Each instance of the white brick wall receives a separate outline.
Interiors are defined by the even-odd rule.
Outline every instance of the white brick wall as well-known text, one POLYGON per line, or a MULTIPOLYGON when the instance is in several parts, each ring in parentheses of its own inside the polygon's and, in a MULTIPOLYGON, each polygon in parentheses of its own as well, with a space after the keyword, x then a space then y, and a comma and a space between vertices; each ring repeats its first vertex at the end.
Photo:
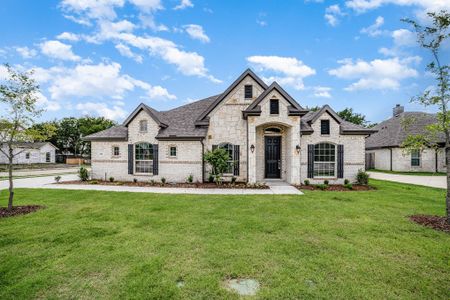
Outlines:
MULTIPOLYGON (((15 149, 13 153, 20 153, 14 157, 13 162, 15 164, 28 164, 43 163, 47 163, 46 158, 46 152, 50 152, 50 163, 55 163, 55 148, 48 144, 46 144, 39 149, 35 149, 31 148, 24 150, 23 148, 15 149), (29 159, 26 158, 27 153, 29 153, 29 159)), ((8 158, 0 151, 0 164, 8 164, 8 158)), ((8 151, 6 146, 1 149, 6 152, 8 151)))

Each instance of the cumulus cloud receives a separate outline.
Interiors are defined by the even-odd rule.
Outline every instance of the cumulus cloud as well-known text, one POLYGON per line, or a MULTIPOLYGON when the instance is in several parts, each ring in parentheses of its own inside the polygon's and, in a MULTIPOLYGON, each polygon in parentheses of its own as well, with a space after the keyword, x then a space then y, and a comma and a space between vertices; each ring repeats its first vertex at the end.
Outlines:
POLYGON ((125 0, 103 0, 99 1, 95 0, 64 0, 61 2, 61 6, 65 11, 73 13, 80 14, 84 13, 88 17, 94 19, 112 19, 116 18, 115 7, 123 7, 125 0))
POLYGON ((391 36, 393 39, 393 45, 391 48, 383 47, 379 49, 379 52, 387 56, 400 56, 404 55, 403 50, 404 48, 411 47, 416 45, 416 38, 417 38, 415 33, 409 30, 405 29, 399 29, 391 32, 391 36))
POLYGON ((129 47, 125 45, 121 44, 118 44, 114 47, 118 50, 121 55, 132 59, 139 63, 142 63, 143 61, 143 57, 140 55, 133 53, 129 47))
POLYGON ((331 88, 329 87, 320 86, 316 86, 314 87, 313 88, 313 94, 315 97, 330 98, 331 98, 331 93, 330 95, 331 88))
POLYGON ((412 64, 420 62, 420 58, 415 56, 402 59, 396 57, 388 59, 377 59, 370 61, 346 59, 337 62, 341 64, 339 68, 332 69, 327 73, 338 78, 350 80, 356 80, 344 89, 348 91, 352 91, 368 89, 377 90, 398 89, 400 86, 400 80, 415 77, 419 74, 411 65, 412 64))
POLYGON ((189 25, 184 25, 183 27, 189 36, 193 39, 199 40, 200 41, 204 43, 209 43, 210 41, 210 39, 205 33, 202 26, 194 24, 187 24, 189 25))
POLYGON ((115 120, 119 120, 125 118, 127 114, 125 110, 119 105, 114 105, 110 108, 106 103, 87 102, 85 103, 80 103, 76 105, 76 109, 80 111, 85 115, 96 115, 104 117, 110 119, 115 120))
POLYGON ((160 0, 128 0, 144 12, 149 13, 158 10, 163 9, 163 5, 162 5, 160 0))
POLYGON ((354 10, 359 13, 362 13, 371 10, 375 9, 388 4, 392 4, 402 6, 416 6, 421 8, 427 11, 438 11, 442 9, 450 9, 450 2, 447 0, 350 0, 345 2, 346 6, 354 10))
POLYGON ((174 7, 174 10, 182 10, 187 8, 192 7, 194 6, 192 2, 189 0, 181 0, 180 4, 174 7))
POLYGON ((35 57, 37 55, 37 51, 34 49, 29 48, 25 46, 26 47, 15 47, 15 50, 23 57, 21 58, 27 59, 35 57))
POLYGON ((324 17, 329 25, 334 27, 338 25, 339 23, 339 18, 345 14, 341 11, 339 4, 335 4, 330 6, 329 6, 326 8, 324 17))
POLYGON ((79 61, 81 60, 81 57, 74 54, 72 50, 72 46, 70 45, 65 44, 55 40, 50 40, 52 41, 47 41, 40 44, 41 50, 43 54, 49 57, 62 60, 79 61))
POLYGON ((80 36, 76 34, 68 32, 64 32, 60 34, 59 34, 56 38, 60 40, 66 40, 70 41, 75 42, 80 40, 80 36))
POLYGON ((382 16, 378 16, 375 21, 375 23, 365 28, 361 29, 360 33, 366 34, 372 37, 375 37, 380 35, 384 33, 383 32, 380 28, 384 23, 384 19, 382 16))
POLYGON ((277 75, 264 78, 266 82, 276 81, 280 84, 285 85, 289 85, 299 90, 303 89, 304 87, 303 79, 309 76, 316 74, 316 71, 312 68, 306 65, 300 60, 294 57, 268 56, 251 56, 247 57, 247 61, 264 72, 273 72, 277 75))
POLYGON ((37 106, 47 111, 57 111, 61 109, 61 105, 57 102, 48 100, 48 98, 40 92, 36 92, 38 93, 35 93, 36 99, 37 97, 36 104, 37 106))

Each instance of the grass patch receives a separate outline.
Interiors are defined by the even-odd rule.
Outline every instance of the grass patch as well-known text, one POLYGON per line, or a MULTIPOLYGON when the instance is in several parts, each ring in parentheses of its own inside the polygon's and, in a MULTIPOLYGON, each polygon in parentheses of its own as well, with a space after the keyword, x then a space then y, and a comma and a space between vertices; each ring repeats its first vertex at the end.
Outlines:
POLYGON ((444 172, 426 172, 404 171, 406 172, 399 171, 381 170, 375 169, 366 170, 369 172, 374 172, 391 174, 406 175, 426 176, 446 176, 446 173, 444 172))
MULTIPOLYGON (((237 295, 226 290, 220 285, 226 278, 255 278, 262 286, 255 298, 276 299, 319 298, 408 299, 447 299, 450 286, 450 235, 411 222, 407 216, 418 214, 443 215, 445 190, 371 180, 376 190, 358 193, 308 191, 302 196, 178 195, 30 189, 18 189, 16 205, 37 204, 47 208, 24 216, 0 219, 0 299, 56 298, 96 298, 119 299, 127 298, 168 299, 238 299, 237 295), (186 284, 181 288, 176 286, 180 278, 186 284)), ((7 191, 0 191, 0 205, 6 206, 7 191)))

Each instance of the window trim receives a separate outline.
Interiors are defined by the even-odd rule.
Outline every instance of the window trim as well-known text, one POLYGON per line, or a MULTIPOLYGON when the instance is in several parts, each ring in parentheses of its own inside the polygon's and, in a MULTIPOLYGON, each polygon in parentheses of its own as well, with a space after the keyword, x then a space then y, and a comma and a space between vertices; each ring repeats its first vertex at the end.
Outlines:
POLYGON ((139 132, 142 133, 147 133, 148 131, 148 120, 143 119, 145 120, 140 120, 139 123, 139 132), (143 129, 143 124, 145 124, 145 129, 143 129))
POLYGON ((279 106, 279 99, 270 99, 269 102, 269 111, 270 115, 279 115, 280 111, 279 106), (276 103, 277 104, 276 107, 276 112, 273 112, 272 108, 272 103, 276 103))
POLYGON ((221 143, 216 147, 224 149, 229 153, 230 157, 228 161, 226 161, 230 164, 229 166, 229 170, 228 170, 222 174, 225 176, 234 176, 234 164, 235 162, 233 158, 234 158, 234 144, 233 144, 229 142, 225 142, 221 143), (223 147, 228 146, 227 150, 223 147))
POLYGON ((320 122, 320 132, 322 136, 329 136, 331 131, 331 123, 329 119, 321 119, 320 122), (327 122, 328 124, 328 133, 323 133, 323 129, 322 124, 323 122, 327 122))
POLYGON ((253 99, 253 85, 249 84, 245 84, 247 85, 244 85, 244 99, 253 99), (247 97, 247 88, 250 88, 250 97, 247 97))
POLYGON ((330 179, 337 178, 337 145, 333 143, 327 142, 321 142, 314 144, 314 154, 313 161, 314 167, 313 178, 318 179, 330 179), (320 145, 329 145, 333 146, 334 150, 334 160, 322 161, 316 161, 316 147, 320 145), (331 163, 335 164, 334 165, 333 170, 333 175, 316 175, 316 164, 329 164, 331 163))
POLYGON ((134 144, 133 151, 133 173, 137 175, 141 175, 152 176, 153 174, 153 170, 154 156, 153 158, 154 152, 153 146, 151 143, 145 142, 137 142, 134 144), (137 159, 136 153, 137 149, 137 146, 142 144, 148 144, 150 149, 151 149, 151 153, 152 159, 137 159), (144 161, 145 162, 150 161, 151 163, 150 168, 150 172, 137 172, 136 169, 137 164, 138 160, 140 162, 144 161))
POLYGON ((121 150, 120 152, 120 146, 116 145, 113 145, 112 148, 112 157, 115 158, 116 158, 120 157, 121 153, 120 154, 121 150), (119 149, 118 150, 118 154, 115 154, 115 148, 119 149))
POLYGON ((177 146, 175 145, 169 145, 168 148, 168 153, 170 158, 176 158, 178 153, 177 148, 177 146), (172 155, 172 151, 173 147, 175 150, 175 155, 172 155))
POLYGON ((411 167, 421 167, 421 154, 420 149, 415 149, 411 151, 411 157, 410 161, 411 167), (413 164, 414 159, 415 161, 416 159, 418 163, 417 165, 413 164))

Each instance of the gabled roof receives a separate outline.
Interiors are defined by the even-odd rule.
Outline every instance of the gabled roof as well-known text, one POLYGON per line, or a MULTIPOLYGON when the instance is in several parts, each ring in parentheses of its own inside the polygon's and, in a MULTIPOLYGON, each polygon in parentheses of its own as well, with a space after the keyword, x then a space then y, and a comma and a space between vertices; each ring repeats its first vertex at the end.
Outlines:
POLYGON ((244 117, 251 115, 256 115, 260 114, 261 110, 260 105, 261 101, 271 92, 275 90, 283 96, 287 100, 290 105, 288 109, 289 115, 305 115, 308 111, 304 109, 276 82, 273 82, 258 98, 254 100, 250 106, 244 111, 243 110, 244 117))
MULTIPOLYGON (((421 112, 404 112, 396 116, 382 122, 373 128, 379 131, 366 139, 366 149, 388 148, 393 147, 400 147, 406 138, 410 135, 430 134, 426 129, 427 125, 435 124, 438 122, 436 114, 433 114, 421 112)), ((435 137, 435 143, 445 143, 445 138, 442 134, 435 137)))
POLYGON ((142 110, 146 111, 158 125, 158 126, 163 127, 163 128, 168 126, 168 125, 162 122, 159 117, 159 112, 150 107, 143 103, 141 103, 130 115, 123 123, 122 125, 127 127, 129 123, 135 118, 138 113, 142 110))
POLYGON ((263 89, 267 89, 267 85, 250 69, 249 68, 243 72, 223 93, 218 96, 216 100, 212 103, 210 105, 198 118, 196 121, 197 126, 198 125, 206 125, 205 120, 211 111, 220 104, 223 100, 233 89, 237 87, 242 80, 247 76, 249 76, 257 82, 263 89))
POLYGON ((83 137, 83 140, 87 141, 104 140, 124 140, 124 141, 128 140, 128 128, 122 125, 118 125, 120 126, 115 126, 99 132, 83 137))
POLYGON ((329 105, 325 105, 318 111, 317 111, 309 116, 310 117, 305 117, 306 121, 310 123, 310 124, 315 122, 322 114, 326 112, 331 115, 336 122, 340 124, 341 124, 343 120, 341 118, 329 105))
POLYGON ((21 148, 39 149, 46 145, 49 145, 58 150, 58 148, 50 142, 16 142, 15 141, 14 146, 21 148))

